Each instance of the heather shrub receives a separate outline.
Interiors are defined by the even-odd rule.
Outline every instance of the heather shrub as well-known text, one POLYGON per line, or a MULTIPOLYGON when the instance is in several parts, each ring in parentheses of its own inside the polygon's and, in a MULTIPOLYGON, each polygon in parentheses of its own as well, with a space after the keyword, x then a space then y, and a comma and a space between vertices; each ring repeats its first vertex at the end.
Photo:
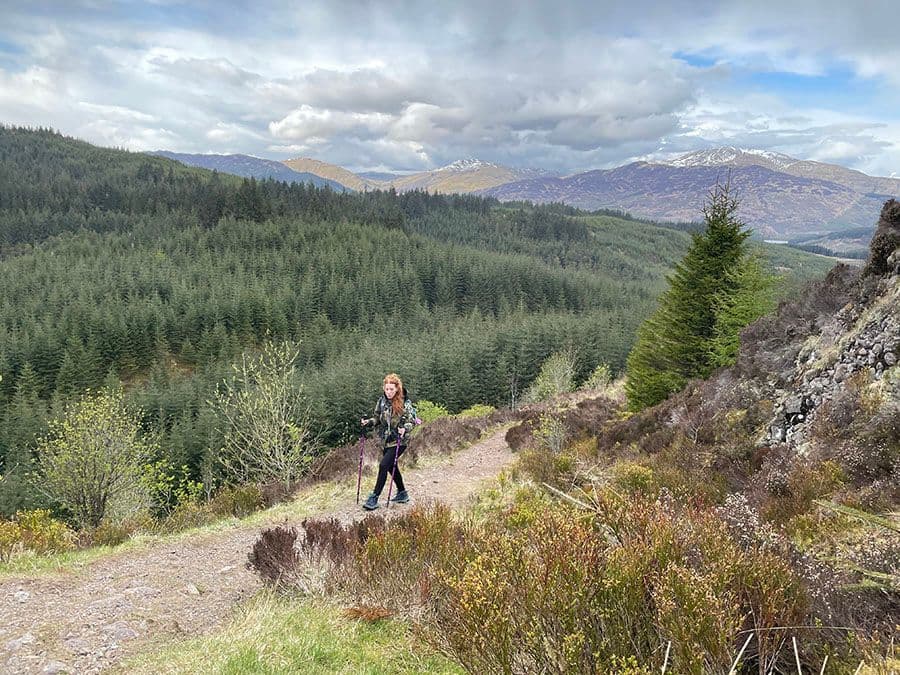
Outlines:
POLYGON ((300 554, 294 547, 298 534, 296 529, 284 526, 278 526, 264 530, 254 544, 248 557, 247 567, 256 572, 267 584, 276 586, 285 581, 289 582, 300 568, 300 554))
POLYGON ((141 522, 137 520, 131 520, 129 521, 105 521, 96 527, 79 533, 79 545, 84 546, 114 546, 122 543, 130 538, 134 533, 140 529, 141 522))
POLYGON ((809 512, 815 499, 830 495, 843 486, 845 481, 845 472, 837 462, 829 460, 814 464, 798 461, 770 471, 766 480, 766 487, 770 493, 761 510, 764 519, 780 524, 787 524, 793 519, 809 512))
POLYGON ((611 479, 615 486, 629 493, 649 494, 655 491, 657 487, 653 469, 638 462, 619 461, 615 463, 611 469, 611 479))
POLYGON ((508 530, 513 531, 530 526, 539 519, 550 503, 545 491, 522 486, 514 493, 512 502, 501 514, 500 521, 508 530))
POLYGON ((208 503, 199 502, 191 500, 178 504, 163 520, 159 521, 156 527, 159 531, 171 533, 202 526, 217 520, 220 516, 212 512, 208 503))
POLYGON ((576 457, 568 451, 554 453, 547 450, 535 448, 521 451, 518 462, 519 467, 522 472, 538 484, 546 483, 558 487, 571 484, 572 475, 577 465, 576 457))
POLYGON ((336 519, 305 519, 300 530, 283 526, 264 530, 254 545, 249 557, 248 567, 258 573, 267 584, 302 592, 309 594, 323 592, 340 592, 348 582, 348 571, 361 548, 371 536, 383 531, 385 522, 382 516, 370 515, 360 521, 344 525, 336 519))
POLYGON ((353 558, 353 574, 344 574, 340 590, 352 593, 361 603, 382 605, 393 611, 417 612, 429 596, 431 584, 428 572, 439 560, 442 564, 461 565, 465 555, 460 528, 453 520, 450 508, 437 504, 430 506, 416 506, 383 527, 367 534, 353 558))
MULTIPOLYGON (((452 652, 467 668, 479 672, 606 672, 613 669, 614 658, 628 653, 644 664, 659 662, 666 642, 672 640, 672 664, 676 672, 702 672, 726 670, 737 650, 736 639, 748 613, 757 617, 756 629, 772 628, 804 611, 797 579, 775 575, 777 584, 765 576, 772 562, 746 553, 729 538, 723 524, 711 514, 695 511, 673 512, 656 503, 639 500, 615 501, 602 497, 596 516, 576 519, 566 508, 549 508, 526 529, 513 534, 493 532, 483 537, 467 535, 467 545, 476 547, 464 572, 438 571, 435 610, 442 646, 452 652), (468 639, 475 632, 479 640, 468 639)), ((760 658, 772 658, 767 644, 758 653, 760 658)))
POLYGON ((640 672, 636 664, 659 669, 667 642, 672 641, 671 672, 726 672, 742 642, 740 631, 755 630, 763 637, 744 655, 743 664, 782 667, 777 643, 784 637, 775 627, 804 624, 807 598, 787 562, 755 545, 741 546, 729 535, 728 529, 713 511, 673 506, 670 499, 652 500, 601 493, 592 496, 592 511, 579 511, 535 497, 534 491, 523 491, 501 518, 482 522, 455 522, 445 508, 418 509, 385 524, 344 560, 337 585, 359 605, 384 607, 391 612, 413 611, 421 617, 430 640, 473 672, 640 672), (622 661, 623 655, 636 659, 631 665, 622 661))

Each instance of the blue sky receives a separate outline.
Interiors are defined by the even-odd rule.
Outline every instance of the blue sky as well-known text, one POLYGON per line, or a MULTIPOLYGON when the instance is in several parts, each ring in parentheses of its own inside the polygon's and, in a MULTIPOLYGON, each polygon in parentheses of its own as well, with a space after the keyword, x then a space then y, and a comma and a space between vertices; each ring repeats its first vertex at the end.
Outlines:
POLYGON ((141 150, 241 153, 276 159, 309 156, 357 170, 417 170, 438 167, 464 157, 567 172, 610 167, 638 159, 654 159, 721 145, 772 150, 800 158, 837 163, 875 175, 900 175, 900 43, 892 31, 896 10, 893 0, 710 2, 706 1, 556 2, 461 1, 452 3, 397 1, 214 2, 85 0, 16 2, 0 0, 0 123, 51 127, 97 144, 141 150))

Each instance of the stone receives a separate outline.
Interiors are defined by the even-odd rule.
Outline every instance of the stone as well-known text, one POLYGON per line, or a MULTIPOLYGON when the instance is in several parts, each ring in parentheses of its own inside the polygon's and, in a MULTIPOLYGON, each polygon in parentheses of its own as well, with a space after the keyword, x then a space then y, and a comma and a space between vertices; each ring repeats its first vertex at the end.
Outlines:
POLYGON ((27 601, 30 597, 30 592, 23 590, 15 592, 14 597, 17 602, 23 603, 27 601))
POLYGON ((189 583, 185 588, 186 592, 191 595, 199 595, 202 593, 197 586, 193 583, 189 583))
POLYGON ((86 655, 91 653, 91 645, 89 641, 82 638, 74 637, 63 641, 67 649, 74 654, 79 655, 86 655))
POLYGON ((104 626, 102 630, 115 640, 120 641, 134 638, 138 636, 138 632, 133 629, 126 623, 121 621, 104 626))
POLYGON ((68 673, 72 672, 66 664, 59 661, 52 661, 45 665, 41 672, 42 675, 57 675, 61 673, 68 673))
POLYGON ((33 643, 36 641, 36 637, 29 632, 14 640, 7 643, 6 650, 15 652, 25 646, 33 643))
POLYGON ((802 412, 802 398, 798 396, 793 396, 786 400, 784 404, 784 412, 786 416, 796 415, 802 412))
POLYGON ((884 363, 888 366, 894 366, 897 362, 897 358, 894 352, 888 352, 884 354, 884 363))

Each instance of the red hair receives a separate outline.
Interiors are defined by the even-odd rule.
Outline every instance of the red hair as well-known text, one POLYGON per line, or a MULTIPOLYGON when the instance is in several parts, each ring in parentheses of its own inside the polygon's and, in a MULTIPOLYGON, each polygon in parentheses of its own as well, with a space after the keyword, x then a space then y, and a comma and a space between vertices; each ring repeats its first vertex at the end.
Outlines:
POLYGON ((392 413, 396 415, 402 414, 404 407, 404 388, 401 380, 397 374, 391 373, 384 377, 383 386, 389 383, 393 383, 397 388, 397 392, 391 401, 392 409, 392 413))

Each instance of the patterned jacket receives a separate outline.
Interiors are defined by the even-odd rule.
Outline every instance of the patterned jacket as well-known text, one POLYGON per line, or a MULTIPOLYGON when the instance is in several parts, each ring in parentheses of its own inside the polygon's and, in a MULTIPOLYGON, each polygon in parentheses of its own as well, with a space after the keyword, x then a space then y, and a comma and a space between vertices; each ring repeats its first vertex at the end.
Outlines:
POLYGON ((398 439, 398 429, 401 425, 406 429, 404 438, 400 445, 405 446, 408 439, 408 435, 416 422, 417 414, 413 404, 404 394, 404 405, 402 413, 398 415, 393 414, 391 402, 382 394, 375 406, 374 417, 376 424, 376 429, 384 447, 395 447, 398 439))

